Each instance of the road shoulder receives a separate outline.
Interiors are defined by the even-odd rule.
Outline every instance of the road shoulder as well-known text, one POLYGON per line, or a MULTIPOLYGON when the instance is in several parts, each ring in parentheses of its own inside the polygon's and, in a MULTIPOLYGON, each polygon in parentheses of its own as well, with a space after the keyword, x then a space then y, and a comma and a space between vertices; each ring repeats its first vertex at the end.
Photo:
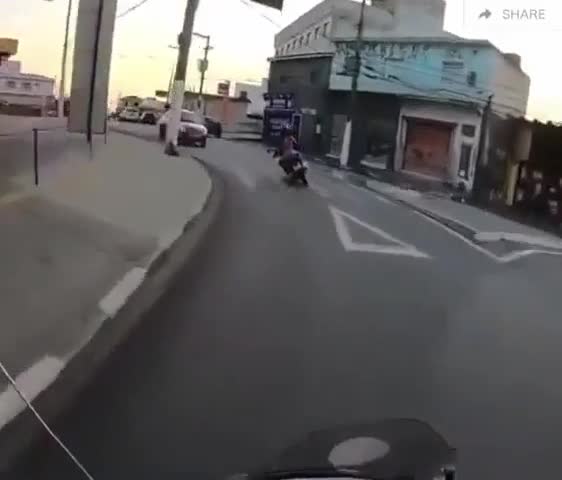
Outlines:
MULTIPOLYGON (((185 220, 181 228, 170 230, 158 237, 157 248, 140 264, 133 266, 99 299, 98 308, 89 313, 86 325, 80 332, 80 340, 63 356, 56 358, 47 356, 41 361, 33 364, 18 377, 21 382, 18 386, 25 390, 34 407, 48 423, 64 411, 102 365, 114 349, 118 347, 173 282, 179 272, 186 268, 197 253, 199 246, 210 230, 219 212, 223 194, 221 181, 195 160, 183 158, 183 162, 189 161, 198 164, 208 177, 210 186, 198 208, 186 209, 185 220)), ((14 409, 7 406, 4 413, 0 407, 0 414, 6 413, 3 419, 4 428, 0 428, 0 472, 7 470, 21 453, 45 432, 29 408, 25 409, 11 419, 9 415, 14 413, 14 409)), ((12 387, 8 387, 0 398, 12 403, 17 402, 24 404, 15 394, 12 387)))

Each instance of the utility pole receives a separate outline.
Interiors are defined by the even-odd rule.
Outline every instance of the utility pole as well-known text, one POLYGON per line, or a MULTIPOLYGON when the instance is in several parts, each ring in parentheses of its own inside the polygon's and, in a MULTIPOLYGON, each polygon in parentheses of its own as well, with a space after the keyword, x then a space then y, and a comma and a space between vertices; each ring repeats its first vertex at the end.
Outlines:
POLYGON ((182 31, 179 36, 178 41, 179 46, 177 63, 171 99, 170 115, 167 127, 167 133, 165 153, 174 156, 179 156, 177 145, 178 134, 184 97, 187 66, 194 22, 199 0, 187 0, 182 31))
POLYGON ((483 165, 485 153, 487 149, 487 141, 490 115, 492 108, 492 101, 494 96, 492 93, 488 98, 482 114, 479 139, 479 145, 474 174, 474 178, 472 191, 474 196, 478 196, 480 192, 479 191, 482 187, 482 180, 480 176, 480 171, 483 165))
POLYGON ((364 14, 365 14, 366 0, 362 0, 360 12, 359 22, 357 26, 357 33, 354 50, 354 57, 352 73, 352 80, 350 96, 350 108, 346 124, 343 141, 342 150, 340 158, 340 165, 346 167, 349 163, 352 146, 352 136, 353 120, 356 116, 357 104, 357 94, 358 80, 361 69, 361 53, 363 42, 364 14))
POLYGON ((200 81, 199 89, 198 108, 200 112, 202 107, 203 105, 203 113, 206 114, 206 104, 203 100, 203 91, 205 79, 206 72, 208 68, 208 53, 213 47, 210 46, 210 35, 204 35, 194 32, 193 35, 197 36, 206 40, 206 43, 204 49, 204 57, 199 65, 200 76, 201 74, 200 81))
POLYGON ((68 0, 68 4, 65 27, 65 33, 63 47, 62 60, 61 73, 61 77, 59 85, 58 108, 58 118, 64 118, 65 89, 66 77, 67 54, 68 50, 68 44, 70 23, 72 7, 72 0, 68 0))

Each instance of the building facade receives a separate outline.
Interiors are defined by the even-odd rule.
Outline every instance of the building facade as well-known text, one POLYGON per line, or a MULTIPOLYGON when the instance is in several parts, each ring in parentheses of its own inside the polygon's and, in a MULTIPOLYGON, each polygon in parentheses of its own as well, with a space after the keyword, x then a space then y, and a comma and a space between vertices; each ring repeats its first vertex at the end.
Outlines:
POLYGON ((22 73, 21 68, 21 63, 18 61, 9 60, 0 64, 0 102, 13 108, 21 108, 22 113, 44 115, 53 100, 54 84, 54 79, 45 76, 32 74, 22 73))
MULTIPOLYGON (((520 58, 514 54, 504 54, 487 41, 464 39, 443 30, 445 7, 441 0, 375 0, 365 10, 365 38, 360 54, 361 60, 358 81, 358 109, 352 131, 350 161, 356 165, 360 163, 399 170, 406 170, 457 185, 462 182, 467 189, 472 189, 480 142, 480 128, 486 105, 491 102, 491 110, 499 115, 520 117, 526 113, 530 80, 520 67, 520 58)), ((271 60, 269 90, 275 94, 293 94, 295 107, 305 117, 314 116, 301 124, 314 126, 304 130, 302 145, 312 151, 337 157, 341 154, 344 132, 349 115, 352 74, 355 63, 355 32, 360 6, 358 2, 326 0, 308 12, 277 35, 275 40, 276 54, 271 60)))
MULTIPOLYGON (((206 93, 202 95, 205 108, 205 114, 210 117, 221 122, 224 131, 235 131, 239 124, 243 123, 247 117, 248 104, 251 103, 249 99, 243 95, 240 97, 233 97, 206 93)), ((185 92, 184 97, 183 108, 193 111, 198 111, 199 94, 194 92, 185 92)))
POLYGON ((264 78, 259 84, 255 83, 237 82, 235 85, 234 96, 239 98, 245 96, 251 102, 247 104, 247 115, 260 118, 263 117, 263 113, 265 106, 264 94, 268 91, 268 79, 264 78))

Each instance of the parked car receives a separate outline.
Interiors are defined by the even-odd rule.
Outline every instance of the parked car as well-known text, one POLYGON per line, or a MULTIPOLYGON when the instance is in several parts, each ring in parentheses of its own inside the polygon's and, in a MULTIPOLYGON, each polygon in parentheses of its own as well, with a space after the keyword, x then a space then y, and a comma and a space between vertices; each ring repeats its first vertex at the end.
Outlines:
POLYGON ((121 121, 137 122, 140 121, 140 116, 141 118, 140 112, 137 108, 128 107, 121 111, 118 118, 121 121))
MULTIPOLYGON (((208 132, 207 128, 203 125, 200 117, 196 114, 188 110, 182 110, 181 115, 180 128, 178 134, 178 145, 198 145, 204 148, 206 147, 208 132)), ((170 111, 167 111, 160 119, 158 122, 159 134, 159 139, 163 142, 166 138, 167 125, 170 115, 170 111)))
POLYGON ((222 125, 219 121, 214 119, 214 118, 206 116, 204 119, 205 125, 208 131, 209 135, 212 135, 218 138, 221 138, 222 134, 222 125))
POLYGON ((144 124, 156 125, 158 121, 158 115, 156 112, 146 111, 141 114, 140 118, 140 122, 144 124))

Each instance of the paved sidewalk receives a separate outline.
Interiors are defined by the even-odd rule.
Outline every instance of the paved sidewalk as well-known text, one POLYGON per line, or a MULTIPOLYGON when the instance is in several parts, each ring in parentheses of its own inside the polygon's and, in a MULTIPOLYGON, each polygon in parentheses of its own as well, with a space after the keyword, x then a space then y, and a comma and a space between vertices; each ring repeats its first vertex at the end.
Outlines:
POLYGON ((434 192, 429 190, 425 192, 376 180, 353 172, 334 170, 333 175, 356 185, 364 187, 408 206, 427 215, 476 242, 483 244, 496 243, 500 241, 505 241, 515 244, 549 249, 562 250, 562 241, 559 237, 523 224, 518 223, 470 205, 452 200, 439 191, 434 192))
MULTIPOLYGON (((87 146, 60 170, 45 177, 38 188, 30 187, 26 181, 14 179, 12 195, 0 197, 0 330, 0 360, 31 399, 54 381, 64 367, 104 324, 114 318, 127 299, 143 282, 150 266, 182 235, 187 223, 203 209, 212 189, 210 177, 200 164, 187 157, 164 157, 159 145, 118 134, 111 134, 107 146, 98 140, 90 156, 87 146)), ((22 410, 24 405, 0 372, 0 430, 22 410)))

